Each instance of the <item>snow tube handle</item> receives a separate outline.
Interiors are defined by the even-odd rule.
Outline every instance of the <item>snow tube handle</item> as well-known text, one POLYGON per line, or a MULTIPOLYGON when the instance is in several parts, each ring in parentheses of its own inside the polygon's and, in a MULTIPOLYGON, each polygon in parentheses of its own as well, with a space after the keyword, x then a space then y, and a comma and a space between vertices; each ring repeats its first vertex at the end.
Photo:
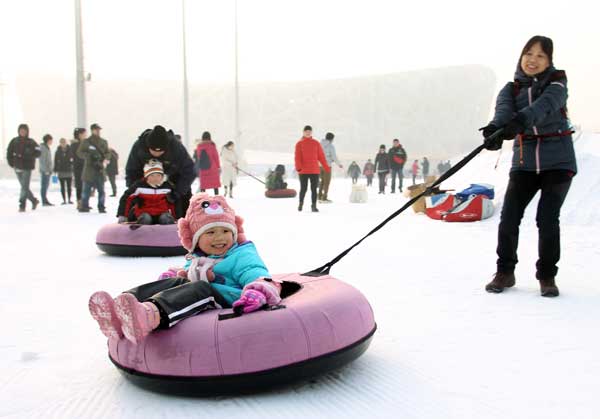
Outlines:
MULTIPOLYGON (((232 312, 228 313, 219 314, 218 321, 226 320, 240 317, 244 315, 242 306, 237 306, 232 312)), ((259 310, 268 311, 273 311, 286 308, 286 305, 280 304, 270 306, 266 304, 259 310)))

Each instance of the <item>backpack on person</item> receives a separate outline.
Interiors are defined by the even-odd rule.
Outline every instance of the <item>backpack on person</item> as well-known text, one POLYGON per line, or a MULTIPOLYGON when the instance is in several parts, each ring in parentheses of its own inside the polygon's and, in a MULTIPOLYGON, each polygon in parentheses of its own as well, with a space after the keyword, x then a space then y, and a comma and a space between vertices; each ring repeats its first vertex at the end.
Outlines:
POLYGON ((210 169, 211 165, 211 162, 207 152, 203 149, 202 151, 201 149, 200 155, 198 159, 198 168, 201 170, 206 170, 210 169))

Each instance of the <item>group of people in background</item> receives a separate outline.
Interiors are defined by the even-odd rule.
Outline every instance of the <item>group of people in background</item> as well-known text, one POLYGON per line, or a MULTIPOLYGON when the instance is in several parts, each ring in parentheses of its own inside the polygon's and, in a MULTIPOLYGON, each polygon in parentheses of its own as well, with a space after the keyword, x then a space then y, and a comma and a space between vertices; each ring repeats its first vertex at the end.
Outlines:
MULTIPOLYGON (((30 137, 28 124, 21 124, 18 128, 18 136, 12 139, 7 148, 7 162, 15 172, 21 187, 19 199, 19 212, 25 212, 27 200, 31 202, 31 208, 35 210, 40 203, 44 206, 53 206, 48 197, 48 189, 53 177, 60 186, 63 205, 74 204, 72 190, 74 186, 78 212, 89 212, 91 208, 89 202, 91 196, 96 193, 98 198, 97 208, 100 213, 105 213, 105 181, 109 181, 113 198, 117 193, 116 177, 119 173, 118 154, 100 134, 101 127, 95 123, 90 126, 91 136, 85 128, 75 128, 70 142, 60 137, 58 148, 52 153, 53 138, 51 134, 44 134, 41 145, 30 137), (30 189, 31 175, 34 169, 39 158, 40 184, 40 201, 30 189)), ((137 221, 142 213, 139 209, 144 199, 143 194, 136 192, 143 182, 145 187, 160 187, 167 182, 173 189, 168 195, 173 217, 177 218, 185 213, 191 195, 191 185, 198 176, 201 192, 212 188, 217 195, 223 181, 226 196, 233 197, 233 190, 237 180, 239 160, 232 141, 227 142, 219 154, 209 132, 204 132, 193 154, 193 160, 181 141, 181 137, 159 125, 145 130, 134 143, 127 160, 125 181, 127 188, 121 199, 117 216, 120 221, 137 221), (148 164, 152 165, 151 172, 161 172, 164 182, 156 183, 157 175, 151 177, 153 181, 148 180, 148 164), (129 199, 133 193, 138 198, 134 201, 129 199)), ((152 219, 158 223, 158 218, 151 214, 152 219)), ((142 216, 141 221, 147 220, 147 216, 142 216)))
MULTIPOLYGON (((412 184, 415 185, 419 175, 425 182, 430 173, 430 163, 427 157, 423 157, 423 161, 414 160, 406 174, 405 171, 405 165, 407 161, 407 154, 405 149, 400 143, 398 139, 394 139, 392 147, 388 150, 383 143, 375 157, 374 163, 370 158, 364 165, 362 171, 356 161, 352 162, 348 169, 347 174, 352 180, 352 184, 356 184, 361 174, 364 175, 367 181, 367 186, 372 186, 374 176, 377 175, 379 180, 379 194, 385 194, 385 190, 388 180, 391 174, 391 193, 396 193, 396 185, 400 194, 403 190, 403 180, 405 174, 412 175, 412 184)), ((438 174, 442 174, 451 168, 450 160, 440 162, 437 167, 438 174)))
MULTIPOLYGON (((172 222, 183 214, 191 196, 191 185, 197 176, 199 182, 198 191, 212 190, 216 196, 224 186, 224 195, 233 198, 233 190, 237 183, 240 161, 233 141, 229 141, 219 150, 206 130, 198 141, 191 157, 181 142, 181 137, 158 125, 151 129, 145 130, 134 143, 128 157, 125 177, 127 189, 121 197, 117 216, 120 222, 148 222, 149 216, 153 223, 172 222), (141 203, 148 200, 141 191, 145 188, 168 190, 164 198, 169 201, 158 206, 161 212, 149 214, 141 210, 141 203), (167 211, 172 218, 160 217, 167 211), (150 172, 154 174, 151 182, 148 178, 150 172), (162 176, 159 180, 156 172, 162 176)), ((94 192, 98 195, 98 212, 105 213, 105 183, 108 178, 113 198, 117 194, 118 154, 100 134, 101 127, 97 124, 90 125, 91 136, 85 128, 75 128, 71 142, 61 138, 52 158, 53 136, 45 134, 41 146, 29 137, 29 127, 24 123, 18 128, 19 135, 12 140, 7 151, 7 160, 16 173, 21 185, 18 210, 25 211, 26 201, 31 201, 34 210, 40 202, 29 189, 31 174, 38 157, 41 182, 41 204, 47 206, 53 205, 46 196, 53 172, 60 187, 63 204, 73 204, 72 189, 74 184, 78 211, 88 213, 91 209, 88 201, 94 192)), ((302 137, 296 144, 294 160, 300 183, 298 211, 302 211, 309 184, 311 191, 311 211, 318 212, 317 203, 331 203, 329 192, 333 165, 343 168, 333 143, 335 135, 329 131, 320 142, 312 138, 312 126, 306 125, 302 137)), ((362 173, 366 179, 370 187, 376 174, 379 180, 379 193, 384 194, 388 178, 391 174, 391 194, 403 190, 404 167, 407 161, 406 151, 396 138, 391 148, 381 145, 374 161, 368 160, 362 169, 355 160, 348 166, 347 173, 355 185, 362 173)), ((425 179, 429 172, 429 160, 425 157, 421 162, 414 160, 411 169, 414 184, 419 173, 425 179)))
POLYGON ((90 126, 91 134, 88 138, 86 128, 75 128, 72 139, 69 144, 65 138, 59 138, 59 143, 53 158, 51 147, 55 138, 50 134, 44 134, 41 145, 29 136, 29 128, 27 124, 21 124, 18 128, 18 136, 12 139, 8 146, 6 155, 9 166, 14 169, 21 188, 19 199, 19 212, 25 212, 27 200, 31 202, 31 207, 34 211, 40 202, 30 189, 31 174, 35 167, 35 161, 39 158, 40 181, 41 185, 40 192, 42 206, 54 206, 49 200, 47 194, 53 173, 60 185, 62 205, 73 204, 72 195, 73 183, 76 191, 77 209, 81 212, 90 212, 89 201, 93 189, 98 192, 98 212, 105 212, 104 199, 104 181, 107 174, 111 182, 113 197, 117 194, 115 177, 118 173, 118 153, 113 149, 109 148, 107 141, 99 136, 101 128, 97 123, 90 126))

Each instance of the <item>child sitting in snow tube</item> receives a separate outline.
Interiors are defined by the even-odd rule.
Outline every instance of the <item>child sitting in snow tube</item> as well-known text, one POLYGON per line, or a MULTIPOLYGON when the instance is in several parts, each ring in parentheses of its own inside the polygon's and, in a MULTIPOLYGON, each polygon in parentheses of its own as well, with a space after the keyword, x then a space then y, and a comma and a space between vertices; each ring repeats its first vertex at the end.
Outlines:
POLYGON ((278 198, 295 197, 297 192, 293 189, 287 189, 288 184, 284 180, 285 170, 285 166, 279 163, 274 170, 269 170, 266 181, 266 186, 267 190, 265 193, 266 197, 274 198, 278 198))
POLYGON ((183 246, 189 251, 184 269, 171 269, 161 275, 159 280, 126 291, 114 299, 106 292, 98 291, 91 296, 89 302, 90 313, 98 323, 103 334, 108 337, 124 337, 136 344, 154 330, 172 327, 185 318, 196 315, 208 309, 223 307, 233 307, 235 311, 247 313, 257 310, 266 304, 275 305, 280 302, 280 285, 270 280, 270 276, 253 243, 246 240, 242 226, 243 221, 221 196, 209 197, 206 193, 193 196, 185 217, 178 221, 179 235, 183 246))
POLYGON ((134 182, 124 193, 120 200, 117 216, 119 223, 130 222, 134 222, 138 224, 174 224, 175 220, 174 215, 175 211, 173 191, 172 186, 166 179, 164 172, 162 162, 153 159, 144 165, 144 179, 134 182))

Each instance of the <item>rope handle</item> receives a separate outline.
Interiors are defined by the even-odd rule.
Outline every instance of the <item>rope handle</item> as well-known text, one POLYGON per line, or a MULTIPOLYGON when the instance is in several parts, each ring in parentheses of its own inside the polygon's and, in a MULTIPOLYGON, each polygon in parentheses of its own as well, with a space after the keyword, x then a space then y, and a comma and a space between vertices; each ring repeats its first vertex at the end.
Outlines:
POLYGON ((484 139, 484 143, 477 147, 454 166, 442 175, 421 193, 414 197, 393 213, 351 246, 339 254, 330 261, 319 267, 303 274, 305 276, 317 277, 327 275, 330 273, 331 268, 367 238, 378 231, 388 223, 424 196, 431 193, 436 187, 456 173, 481 152, 485 147, 485 143, 493 141, 499 138, 503 133, 505 129, 501 128, 496 131, 488 137, 484 139))

